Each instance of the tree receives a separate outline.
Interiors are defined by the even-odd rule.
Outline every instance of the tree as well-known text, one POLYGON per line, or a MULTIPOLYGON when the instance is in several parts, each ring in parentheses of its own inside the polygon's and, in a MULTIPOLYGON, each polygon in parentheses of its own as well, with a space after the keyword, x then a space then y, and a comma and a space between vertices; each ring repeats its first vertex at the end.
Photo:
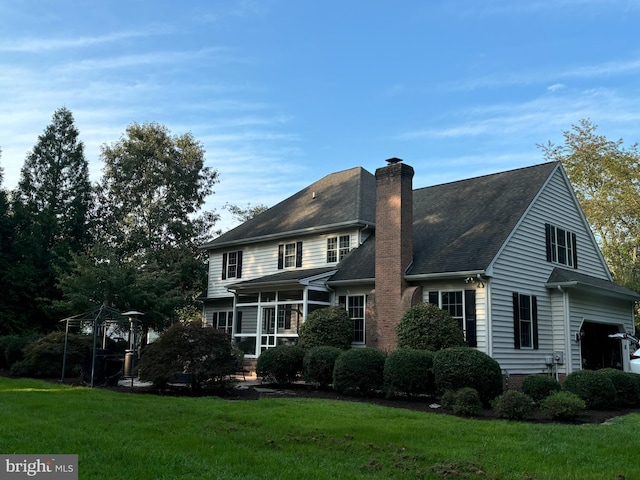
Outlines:
POLYGON ((11 221, 9 207, 9 203, 6 192, 2 186, 3 182, 3 170, 0 166, 0 291, 5 293, 0 296, 0 316, 3 320, 0 324, 0 336, 9 334, 16 333, 20 330, 16 317, 13 313, 11 303, 6 293, 9 291, 10 285, 8 281, 12 263, 11 257, 13 234, 14 230, 11 221))
POLYGON ((628 148, 623 145, 623 140, 612 141, 597 133, 597 126, 588 119, 584 119, 564 133, 564 145, 555 145, 549 142, 545 145, 539 145, 546 160, 558 161, 562 163, 573 186, 577 197, 594 233, 610 269, 617 282, 634 290, 640 290, 640 260, 637 255, 640 242, 640 155, 637 143, 628 148))
POLYGON ((247 204, 246 208, 231 204, 227 202, 223 208, 232 214, 233 218, 238 222, 243 223, 252 218, 266 211, 269 207, 262 204, 252 207, 250 203, 247 204))
POLYGON ((217 171, 205 166, 204 149, 190 134, 172 136, 167 128, 155 123, 130 125, 121 139, 113 144, 103 146, 101 155, 104 162, 103 176, 97 191, 98 205, 95 226, 95 242, 89 252, 76 258, 74 274, 66 277, 62 283, 66 300, 77 305, 88 302, 105 303, 120 310, 133 309, 144 312, 144 326, 161 329, 178 319, 178 310, 193 303, 204 288, 206 279, 206 266, 199 247, 209 235, 217 217, 214 211, 199 215, 199 211, 218 179, 217 171))
POLYGON ((91 186, 89 181, 88 164, 84 156, 84 148, 70 111, 61 107, 54 113, 51 124, 47 126, 32 150, 27 156, 21 171, 20 179, 12 200, 14 236, 12 243, 13 263, 9 273, 11 294, 16 309, 20 311, 27 328, 50 329, 59 317, 54 306, 54 301, 60 299, 61 293, 57 286, 59 275, 69 269, 68 264, 73 254, 82 251, 89 243, 88 216, 91 203, 91 186))

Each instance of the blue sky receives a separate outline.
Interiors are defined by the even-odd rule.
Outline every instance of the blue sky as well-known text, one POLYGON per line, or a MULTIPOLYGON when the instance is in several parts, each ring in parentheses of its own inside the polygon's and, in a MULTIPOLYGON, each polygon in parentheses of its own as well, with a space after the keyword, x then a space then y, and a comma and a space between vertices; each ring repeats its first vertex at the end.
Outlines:
POLYGON ((100 145, 117 141, 130 123, 159 122, 176 134, 190 132, 205 145, 207 164, 219 171, 220 181, 206 208, 221 211, 225 230, 234 224, 221 208, 227 202, 238 205, 274 204, 328 173, 361 165, 373 173, 388 157, 400 157, 415 168, 414 186, 420 187, 543 162, 537 143, 562 142, 562 133, 583 118, 590 118, 608 138, 634 143, 640 135, 640 2, 633 0, 503 0, 391 1, 197 0, 182 2, 158 0, 107 1, 29 0, 0 3, 0 147, 5 189, 15 188, 23 161, 59 106, 73 111, 94 182, 101 176, 100 145))

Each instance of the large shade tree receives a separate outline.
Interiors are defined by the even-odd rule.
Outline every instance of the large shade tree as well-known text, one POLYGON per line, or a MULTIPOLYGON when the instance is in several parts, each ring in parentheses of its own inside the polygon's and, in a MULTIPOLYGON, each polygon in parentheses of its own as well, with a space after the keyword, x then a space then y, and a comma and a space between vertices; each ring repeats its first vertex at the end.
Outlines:
POLYGON ((54 302, 60 298, 61 293, 57 286, 59 275, 68 270, 71 257, 85 248, 89 242, 87 223, 91 202, 91 188, 83 144, 79 139, 79 132, 75 125, 72 113, 64 107, 55 111, 52 120, 27 156, 21 170, 19 182, 12 199, 14 230, 12 246, 14 251, 13 264, 10 272, 11 282, 10 295, 28 328, 47 329, 54 325, 59 316, 54 307, 54 302))
POLYGON ((209 236, 217 217, 214 213, 202 213, 201 208, 218 180, 217 170, 205 166, 205 152, 203 146, 190 134, 172 135, 166 127, 155 123, 131 124, 119 141, 102 147, 103 177, 98 187, 94 244, 89 254, 77 258, 75 272, 62 281, 66 299, 78 308, 90 303, 104 303, 121 310, 133 309, 144 312, 145 325, 160 329, 173 322, 179 310, 189 306, 202 291, 206 280, 206 267, 198 246, 209 236))
POLYGON ((640 244, 640 154, 637 143, 626 147, 621 139, 613 141, 597 133, 597 126, 587 119, 583 119, 569 130, 564 132, 564 143, 560 145, 548 144, 540 146, 546 160, 561 161, 571 181, 586 217, 594 232, 616 282, 640 292, 640 259, 638 255, 638 248, 640 244))

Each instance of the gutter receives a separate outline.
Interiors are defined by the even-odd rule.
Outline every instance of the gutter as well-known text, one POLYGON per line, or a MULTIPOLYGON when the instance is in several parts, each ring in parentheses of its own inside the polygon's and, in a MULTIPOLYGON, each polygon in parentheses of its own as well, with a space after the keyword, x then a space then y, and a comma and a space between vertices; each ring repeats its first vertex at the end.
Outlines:
POLYGON ((404 276, 405 280, 410 281, 433 280, 444 278, 451 278, 452 276, 459 277, 471 277, 478 278, 478 276, 483 277, 491 277, 488 275, 486 270, 470 270, 468 271, 442 272, 426 274, 420 274, 406 275, 404 276))
POLYGON ((374 223, 358 219, 358 220, 349 221, 326 225, 319 227, 311 227, 302 229, 283 232, 244 239, 236 239, 217 243, 215 239, 212 241, 198 247, 201 250, 212 250, 230 246, 235 246, 252 244, 270 240, 276 240, 314 233, 319 233, 332 231, 338 228, 363 225, 365 229, 375 225, 374 223))

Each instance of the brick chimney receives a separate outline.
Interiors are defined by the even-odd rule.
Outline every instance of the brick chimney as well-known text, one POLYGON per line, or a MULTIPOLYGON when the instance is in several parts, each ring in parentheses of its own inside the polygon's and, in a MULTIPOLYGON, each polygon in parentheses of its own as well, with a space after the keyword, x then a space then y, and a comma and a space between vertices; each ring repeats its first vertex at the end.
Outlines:
POLYGON ((388 165, 376 170, 376 217, 375 240, 375 323, 366 344, 385 351, 393 350, 397 347, 395 328, 405 311, 414 303, 413 298, 418 293, 415 288, 409 288, 403 276, 413 260, 413 230, 412 179, 415 173, 412 167, 403 163, 399 158, 387 159, 388 165))

